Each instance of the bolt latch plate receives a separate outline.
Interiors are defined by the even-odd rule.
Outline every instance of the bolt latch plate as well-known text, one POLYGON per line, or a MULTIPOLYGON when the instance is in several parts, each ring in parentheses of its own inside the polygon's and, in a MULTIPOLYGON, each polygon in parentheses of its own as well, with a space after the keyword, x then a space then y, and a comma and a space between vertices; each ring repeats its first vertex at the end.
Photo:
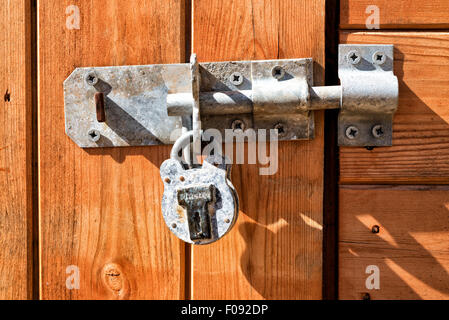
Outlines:
POLYGON ((309 58, 276 60, 199 63, 198 79, 192 81, 191 64, 152 65, 84 68, 77 68, 64 83, 66 133, 79 146, 85 148, 137 146, 172 144, 178 139, 193 113, 193 105, 199 106, 202 130, 217 129, 222 133, 223 140, 228 137, 224 130, 233 130, 237 136, 249 129, 279 130, 279 140, 305 140, 314 138, 314 110, 341 108, 339 119, 339 145, 344 146, 388 146, 392 144, 392 120, 398 104, 398 82, 393 73, 393 45, 340 45, 339 66, 341 86, 325 87, 313 87, 313 60, 309 58), (194 97, 192 84, 199 85, 199 96, 194 97))
POLYGON ((393 45, 341 45, 339 53, 339 74, 342 90, 342 97, 341 110, 339 116, 339 127, 338 138, 340 146, 352 146, 379 147, 392 145, 393 121, 393 116, 398 106, 398 79, 393 75, 394 50, 393 45))

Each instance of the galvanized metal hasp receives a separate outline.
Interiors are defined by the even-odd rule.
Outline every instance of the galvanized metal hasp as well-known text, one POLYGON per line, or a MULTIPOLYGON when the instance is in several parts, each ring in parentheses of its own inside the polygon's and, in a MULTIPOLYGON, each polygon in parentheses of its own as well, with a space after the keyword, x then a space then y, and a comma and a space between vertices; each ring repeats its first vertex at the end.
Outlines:
POLYGON ((183 127, 183 119, 201 119, 201 130, 212 128, 220 130, 223 134, 226 129, 275 129, 279 131, 279 140, 314 139, 314 110, 329 109, 340 109, 338 138, 341 146, 359 146, 371 147, 392 145, 393 116, 398 106, 399 84, 393 70, 394 54, 392 45, 340 45, 339 64, 340 85, 319 87, 313 86, 313 59, 299 59, 202 63, 186 64, 84 68, 77 68, 64 83, 66 133, 82 148, 142 146, 173 143, 181 135, 172 134, 183 127))

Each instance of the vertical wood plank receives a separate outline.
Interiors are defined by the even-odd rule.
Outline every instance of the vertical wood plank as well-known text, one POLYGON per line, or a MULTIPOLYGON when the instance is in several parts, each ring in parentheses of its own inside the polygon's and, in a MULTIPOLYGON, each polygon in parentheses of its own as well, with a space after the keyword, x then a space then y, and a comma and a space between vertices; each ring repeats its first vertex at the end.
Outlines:
POLYGON ((340 193, 340 287, 340 299, 361 299, 368 292, 373 300, 400 299, 435 299, 448 300, 449 293, 449 186, 342 186, 340 193), (373 284, 373 269, 366 271, 369 266, 377 267, 379 286, 371 289, 367 288, 366 283, 373 284), (373 226, 379 226, 378 233, 372 233, 373 226))
POLYGON ((32 218, 31 131, 32 94, 31 81, 31 12, 30 1, 20 0, 5 0, 0 7, 0 156, 0 299, 31 299, 33 290, 32 227, 32 218))
MULTIPOLYGON (((233 182, 240 195, 241 211, 239 220, 233 231, 225 238, 217 243, 206 247, 194 247, 192 255, 192 279, 191 298, 196 299, 320 299, 322 295, 322 254, 323 150, 323 113, 316 113, 316 138, 310 141, 281 143, 279 147, 279 172, 273 176, 260 176, 257 166, 243 165, 234 167, 233 182)), ((317 85, 323 85, 325 52, 325 0, 285 1, 245 1, 193 0, 193 50, 202 61, 291 58, 313 57, 315 62, 315 81, 317 85)))
POLYGON ((40 225, 41 299, 182 299, 184 295, 184 245, 167 231, 160 211, 163 186, 159 176, 159 168, 162 162, 169 157, 170 146, 136 148, 120 148, 89 150, 80 149, 65 135, 64 122, 63 82, 76 67, 165 63, 176 63, 185 61, 184 34, 184 0, 94 0, 62 1, 40 0, 39 5, 39 69, 40 225), (80 12, 80 29, 67 29, 66 17, 73 17, 73 10, 66 15, 66 8, 70 5, 76 5, 80 12), (66 286, 66 278, 77 275, 68 266, 78 267, 80 272, 80 290, 69 290, 66 286))

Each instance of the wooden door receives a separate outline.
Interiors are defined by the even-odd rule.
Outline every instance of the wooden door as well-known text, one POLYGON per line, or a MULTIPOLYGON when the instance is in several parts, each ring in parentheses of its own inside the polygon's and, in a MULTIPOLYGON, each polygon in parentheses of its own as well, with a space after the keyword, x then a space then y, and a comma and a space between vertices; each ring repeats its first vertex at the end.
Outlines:
POLYGON ((449 111, 446 101, 449 96, 449 6, 447 1, 386 0, 63 0, 4 0, 0 12, 0 170, 0 299, 311 299, 336 298, 335 288, 342 299, 449 299, 449 111), (193 247, 176 239, 166 227, 161 214, 162 183, 158 168, 169 155, 171 146, 128 148, 81 149, 65 134, 64 121, 63 81, 78 67, 188 62, 190 53, 195 52, 201 62, 313 57, 315 86, 325 84, 336 85, 336 52, 338 43, 395 44, 395 72, 400 82, 400 106, 394 121, 394 147, 369 150, 358 148, 336 148, 335 112, 316 112, 315 139, 308 141, 279 143, 279 172, 272 176, 260 176, 258 165, 235 165, 232 178, 241 200, 240 218, 232 233, 211 246, 193 247), (373 277, 376 271, 381 279, 377 284, 373 277), (338 219, 333 210, 336 205, 338 199, 338 219))
POLYGON ((261 178, 257 166, 236 166, 233 179, 241 197, 242 210, 238 225, 228 237, 214 245, 201 248, 187 246, 172 235, 165 226, 161 214, 162 181, 159 176, 159 166, 169 156, 170 146, 157 147, 84 150, 76 146, 64 133, 64 120, 62 83, 76 67, 186 62, 190 47, 202 61, 314 57, 316 84, 323 84, 324 56, 324 0, 290 1, 184 1, 180 0, 80 1, 61 1, 40 0, 38 9, 39 79, 39 153, 40 299, 218 299, 321 299, 322 289, 323 113, 318 113, 316 119, 316 137, 313 141, 283 143, 280 147, 281 158, 278 175, 261 178), (68 29, 66 23, 79 10, 80 22, 79 29, 68 29), (67 288, 67 278, 79 275, 80 285, 71 290, 67 288))
POLYGON ((449 2, 444 0, 438 1, 399 0, 395 1, 377 0, 341 0, 340 43, 386 43, 395 45, 395 71, 400 83, 399 109, 394 121, 394 146, 390 148, 380 148, 372 150, 343 148, 341 152, 339 254, 339 291, 341 299, 360 299, 369 295, 372 299, 449 299, 449 108, 447 102, 449 95, 449 83, 447 75, 449 71, 449 2), (377 266, 380 277, 379 289, 367 290, 366 280, 373 274, 372 266, 377 266), (366 21, 377 12, 379 19, 379 29, 367 30, 366 21), (372 233, 374 226, 379 226, 379 233, 372 233))

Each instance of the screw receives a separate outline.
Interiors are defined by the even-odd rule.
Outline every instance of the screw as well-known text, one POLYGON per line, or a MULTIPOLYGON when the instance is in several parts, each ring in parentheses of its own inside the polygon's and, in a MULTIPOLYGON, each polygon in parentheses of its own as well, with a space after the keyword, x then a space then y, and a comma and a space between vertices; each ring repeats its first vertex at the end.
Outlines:
POLYGON ((177 224, 175 223, 173 223, 172 226, 173 229, 176 229, 177 228, 177 224))
POLYGON ((86 76, 85 81, 86 79, 87 84, 91 86, 95 86, 98 82, 99 81, 98 77, 95 72, 89 72, 86 76))
POLYGON ((170 182, 171 184, 171 179, 167 177, 165 180, 165 182, 169 184, 170 182))
POLYGON ((230 222, 230 219, 226 219, 225 222, 227 224, 231 223, 230 222))
POLYGON ((356 139, 359 133, 359 129, 357 127, 353 126, 349 126, 346 131, 346 136, 347 138, 352 140, 356 139))
POLYGON ((229 79, 232 84, 236 86, 241 86, 239 85, 243 84, 244 79, 242 74, 239 72, 234 72, 230 77, 230 79, 229 79))
POLYGON ((374 53, 372 59, 374 64, 381 65, 383 65, 386 61, 386 55, 382 52, 378 51, 374 53))
POLYGON ((275 66, 272 70, 272 75, 275 79, 280 80, 282 80, 284 78, 285 74, 285 70, 280 66, 275 66))
POLYGON ((185 177, 183 176, 181 176, 180 179, 181 182, 184 182, 185 181, 185 177))
POLYGON ((347 56, 348 60, 351 64, 356 65, 360 63, 361 59, 361 58, 357 51, 355 50, 353 50, 349 52, 347 56))
POLYGON ((4 97, 4 101, 6 102, 10 102, 11 100, 11 94, 9 93, 9 89, 7 89, 5 94, 4 97))
POLYGON ((367 300, 365 301, 371 300, 371 297, 369 293, 366 293, 362 294, 362 300, 367 300))
POLYGON ((381 138, 384 134, 384 130, 382 125, 377 125, 373 127, 372 132, 372 133, 375 138, 381 138))
POLYGON ((380 232, 380 227, 377 225, 376 225, 372 227, 372 233, 375 234, 379 234, 380 232))
POLYGON ((231 129, 234 131, 245 131, 246 127, 246 126, 245 122, 239 119, 235 120, 234 120, 231 125, 231 129))
POLYGON ((91 141, 95 143, 99 141, 101 137, 101 133, 97 130, 93 129, 88 132, 88 136, 90 140, 91 141))
POLYGON ((283 123, 279 123, 274 126, 274 130, 277 130, 278 131, 278 135, 281 137, 285 136, 287 132, 283 123))

